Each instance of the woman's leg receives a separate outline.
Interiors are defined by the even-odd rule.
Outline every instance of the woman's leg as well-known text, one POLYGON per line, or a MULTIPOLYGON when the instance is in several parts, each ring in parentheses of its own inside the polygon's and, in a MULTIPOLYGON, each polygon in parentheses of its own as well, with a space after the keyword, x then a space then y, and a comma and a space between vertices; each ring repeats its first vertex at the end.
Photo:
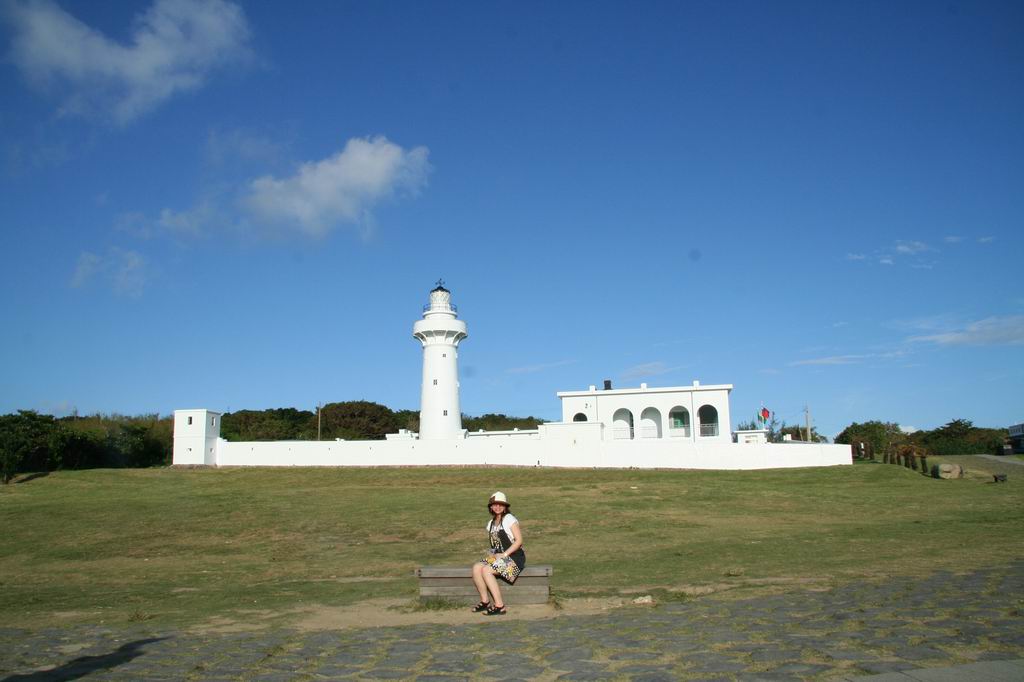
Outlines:
POLYGON ((475 586, 480 596, 480 601, 485 603, 489 601, 486 582, 484 576, 485 572, 490 574, 490 568, 483 563, 477 562, 472 566, 472 578, 475 586))
POLYGON ((482 575, 487 588, 490 592, 493 598, 491 603, 493 608, 503 608, 504 606, 500 588, 494 572, 490 567, 485 566, 482 575))

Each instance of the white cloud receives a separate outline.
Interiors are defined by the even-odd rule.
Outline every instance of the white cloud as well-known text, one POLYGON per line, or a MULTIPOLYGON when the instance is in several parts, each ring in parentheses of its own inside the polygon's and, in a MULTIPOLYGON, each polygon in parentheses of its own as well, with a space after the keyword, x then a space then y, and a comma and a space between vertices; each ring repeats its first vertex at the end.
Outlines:
POLYGON ((170 232, 180 235, 196 236, 202 233, 206 227, 210 225, 214 218, 215 210, 209 201, 202 201, 193 209, 179 212, 168 208, 164 208, 156 222, 157 226, 170 232))
POLYGON ((72 288, 79 288, 87 284, 100 269, 101 260, 99 256, 91 252, 84 252, 80 254, 71 282, 72 288))
POLYGON ((847 253, 846 257, 847 260, 856 261, 865 260, 866 256, 863 254, 847 253))
POLYGON ((883 256, 879 258, 879 264, 888 265, 894 265, 893 259, 889 256, 883 256))
POLYGON ((657 376, 681 369, 685 366, 669 366, 665 363, 661 361, 640 364, 630 367, 624 370, 619 376, 624 380, 633 380, 646 377, 657 376))
POLYGON ((813 366, 842 365, 859 364, 866 360, 879 359, 889 359, 905 356, 905 351, 898 350, 889 352, 879 353, 855 354, 838 355, 800 360, 789 363, 790 366, 813 366))
POLYGON ((231 130, 212 130, 208 133, 205 148, 205 154, 207 162, 215 166, 222 166, 230 161, 237 160, 245 162, 259 162, 264 163, 277 161, 282 155, 285 145, 265 135, 244 129, 235 129, 231 130))
POLYGON ((953 235, 945 236, 943 241, 950 244, 958 243, 964 240, 962 237, 953 235))
POLYGON ((888 324, 900 330, 909 331, 926 332, 937 331, 945 331, 957 326, 959 322, 955 316, 946 313, 910 318, 896 319, 889 322, 888 324))
POLYGON ((112 249, 111 278, 115 292, 121 295, 136 298, 141 296, 147 280, 146 265, 145 259, 136 251, 116 249, 112 249))
POLYGON ((537 373, 545 370, 573 364, 579 361, 570 359, 546 363, 512 368, 506 369, 506 373, 519 374, 537 373))
POLYGON ((4 15, 14 27, 10 58, 33 85, 62 93, 63 98, 61 112, 67 114, 104 113, 120 124, 128 123, 176 94, 202 87, 211 70, 248 56, 249 26, 240 6, 224 0, 158 0, 147 10, 136 17, 129 41, 123 44, 111 39, 77 19, 50 0, 27 0, 6 5, 4 15))
POLYGON ((896 253, 907 255, 912 255, 931 250, 927 244, 919 241, 906 241, 898 240, 895 246, 896 253))
POLYGON ((145 258, 137 252, 130 250, 124 250, 116 247, 110 249, 104 257, 91 252, 84 252, 80 255, 70 283, 73 288, 83 288, 96 279, 102 279, 118 295, 134 298, 140 298, 148 281, 147 266, 145 258))
POLYGON ((313 236, 323 236, 339 224, 365 224, 372 219, 371 210, 377 202, 399 191, 415 194, 425 185, 431 168, 428 160, 429 150, 422 146, 406 150, 381 136, 371 138, 351 138, 343 150, 323 160, 303 163, 293 176, 281 179, 266 175, 251 182, 248 193, 243 199, 244 206, 260 221, 292 227, 313 236))
POLYGON ((941 345, 967 345, 978 346, 1001 345, 1024 345, 1024 315, 1013 315, 1015 316, 990 317, 968 324, 961 329, 930 335, 910 337, 910 341, 935 343, 941 345))
POLYGON ((978 239, 978 243, 982 244, 986 244, 991 243, 995 241, 995 237, 991 236, 986 236, 978 239))
POLYGON ((860 355, 854 354, 848 355, 831 356, 825 357, 808 359, 791 362, 789 366, 822 365, 845 365, 858 363, 873 356, 862 354, 860 355))

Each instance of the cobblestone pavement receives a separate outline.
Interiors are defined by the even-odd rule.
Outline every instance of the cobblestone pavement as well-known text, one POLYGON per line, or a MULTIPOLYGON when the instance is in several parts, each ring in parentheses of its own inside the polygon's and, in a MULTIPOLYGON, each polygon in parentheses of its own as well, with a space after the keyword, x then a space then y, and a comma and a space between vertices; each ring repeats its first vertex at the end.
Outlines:
POLYGON ((146 628, 144 623, 121 629, 86 625, 33 631, 0 627, 0 675, 5 682, 79 679, 126 680, 328 680, 333 679, 492 680, 677 680, 785 680, 842 678, 920 668, 1020 659, 1024 648, 1024 562, 961 574, 939 572, 919 579, 902 577, 883 582, 846 584, 827 591, 803 591, 739 599, 722 595, 644 607, 627 607, 600 614, 529 621, 482 617, 479 624, 451 626, 437 624, 310 632, 274 630, 236 634, 200 635, 146 628))

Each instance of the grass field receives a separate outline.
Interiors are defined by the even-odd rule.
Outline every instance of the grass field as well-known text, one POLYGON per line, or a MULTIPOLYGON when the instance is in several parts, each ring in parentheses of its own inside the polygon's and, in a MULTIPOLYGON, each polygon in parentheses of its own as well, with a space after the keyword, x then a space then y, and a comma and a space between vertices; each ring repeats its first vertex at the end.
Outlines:
POLYGON ((217 614, 243 614, 251 610, 285 611, 306 605, 338 606, 378 597, 415 597, 414 567, 425 564, 469 564, 485 547, 486 497, 497 488, 508 493, 524 528, 529 561, 554 564, 553 590, 559 598, 653 592, 667 599, 695 586, 727 583, 746 588, 788 581, 837 581, 923 574, 942 568, 964 569, 1005 562, 1018 556, 1024 543, 1024 475, 996 485, 978 478, 938 481, 893 465, 860 463, 849 467, 749 472, 725 472, 498 468, 107 470, 57 472, 0 487, 0 615, 5 623, 29 626, 76 621, 128 622, 138 620, 181 625, 199 623, 217 614))

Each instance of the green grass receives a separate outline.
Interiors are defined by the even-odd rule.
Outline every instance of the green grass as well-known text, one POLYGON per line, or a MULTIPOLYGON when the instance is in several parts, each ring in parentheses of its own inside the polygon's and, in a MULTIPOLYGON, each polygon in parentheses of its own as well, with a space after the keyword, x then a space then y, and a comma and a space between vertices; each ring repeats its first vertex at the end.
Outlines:
POLYGON ((195 624, 219 614, 278 613, 316 604, 335 606, 381 597, 415 598, 414 567, 427 564, 469 564, 485 547, 486 498, 495 488, 507 492, 523 525, 529 561, 554 564, 553 589, 559 598, 588 594, 672 593, 686 586, 713 584, 759 585, 772 580, 848 580, 889 575, 918 575, 942 568, 965 569, 1010 561, 1024 544, 1024 475, 995 486, 976 479, 936 481, 898 466, 864 463, 849 467, 749 472, 725 472, 495 468, 119 470, 60 472, 0 487, 0 613, 5 623, 32 625, 72 621, 195 624))

